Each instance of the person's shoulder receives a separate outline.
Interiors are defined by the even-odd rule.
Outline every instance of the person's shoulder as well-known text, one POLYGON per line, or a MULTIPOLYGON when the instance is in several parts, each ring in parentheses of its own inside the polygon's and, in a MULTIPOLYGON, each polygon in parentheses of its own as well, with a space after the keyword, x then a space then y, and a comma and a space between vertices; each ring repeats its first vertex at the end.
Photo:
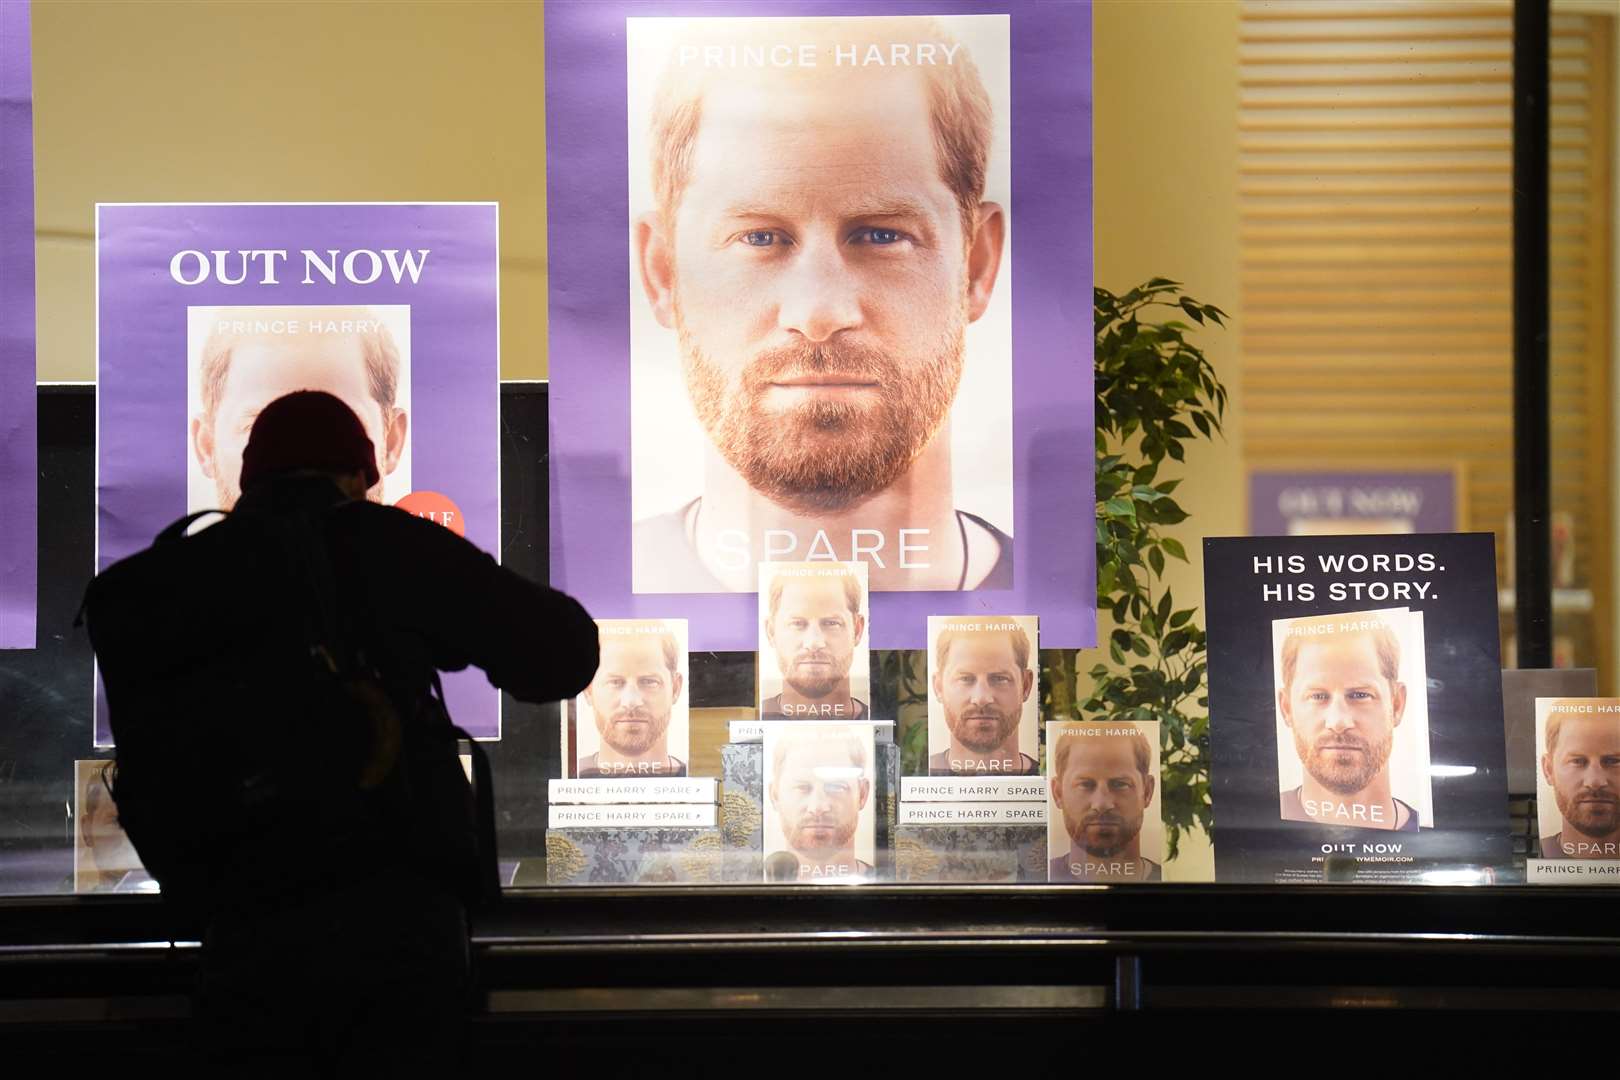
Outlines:
POLYGON ((1162 865, 1144 857, 1143 861, 1146 865, 1146 873, 1143 880, 1150 881, 1162 881, 1162 865))
POLYGON ((1540 852, 1542 858, 1565 858, 1562 848, 1561 832, 1540 838, 1540 852))
POLYGON ((1019 755, 1023 766, 1020 775, 1039 775, 1039 763, 1036 759, 1021 751, 1019 755))
POLYGON ((1050 859, 1048 869, 1048 881, 1062 881, 1073 880, 1073 875, 1069 867, 1067 853, 1050 859))
POLYGON ((1292 789, 1279 792, 1282 820, 1299 821, 1307 821, 1311 820, 1304 810, 1302 798, 1302 784, 1292 789))
POLYGON ((488 554, 470 541, 443 525, 394 506, 362 500, 354 500, 333 508, 331 518, 340 531, 363 534, 397 544, 426 545, 442 549, 488 554))
POLYGON ((385 522, 394 527, 410 529, 421 529, 434 528, 449 532, 447 528, 396 506, 366 500, 354 499, 333 507, 331 511, 333 517, 342 520, 354 520, 368 522, 385 522))

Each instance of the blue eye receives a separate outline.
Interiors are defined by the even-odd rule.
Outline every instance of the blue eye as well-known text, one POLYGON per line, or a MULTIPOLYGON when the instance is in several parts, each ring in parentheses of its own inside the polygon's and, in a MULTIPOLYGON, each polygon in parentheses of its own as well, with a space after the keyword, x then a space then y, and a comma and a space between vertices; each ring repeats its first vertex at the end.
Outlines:
POLYGON ((905 238, 902 233, 895 229, 879 228, 862 229, 858 235, 865 242, 880 246, 885 246, 895 244, 905 238))
POLYGON ((768 247, 773 245, 777 242, 778 238, 774 232, 769 230, 752 230, 743 234, 742 239, 746 245, 758 247, 768 247))

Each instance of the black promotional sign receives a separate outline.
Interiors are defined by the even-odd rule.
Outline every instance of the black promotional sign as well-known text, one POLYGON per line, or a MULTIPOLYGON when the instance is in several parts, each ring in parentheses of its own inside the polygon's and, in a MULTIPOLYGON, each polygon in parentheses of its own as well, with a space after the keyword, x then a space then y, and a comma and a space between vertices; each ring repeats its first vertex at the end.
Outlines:
POLYGON ((1209 538, 1204 545, 1209 644, 1210 731, 1216 867, 1220 880, 1248 882, 1335 880, 1448 883, 1495 880, 1510 864, 1493 537, 1487 533, 1386 536, 1209 538))

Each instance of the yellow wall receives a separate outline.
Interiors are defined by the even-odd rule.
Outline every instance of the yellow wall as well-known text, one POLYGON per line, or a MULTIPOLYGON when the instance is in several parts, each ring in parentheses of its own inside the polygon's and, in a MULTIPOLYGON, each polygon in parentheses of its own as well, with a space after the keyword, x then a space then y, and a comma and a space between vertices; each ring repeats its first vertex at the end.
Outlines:
MULTIPOLYGON (((1162 475, 1187 477, 1176 496, 1191 518, 1177 529, 1195 565, 1177 565, 1168 580, 1180 607, 1195 601, 1202 610, 1203 581, 1198 541, 1201 536, 1241 535, 1246 532, 1245 488, 1241 452, 1237 179, 1237 4, 1202 0, 1097 0, 1094 10, 1095 186, 1095 265, 1097 285, 1119 293, 1156 275, 1179 280, 1198 300, 1218 305, 1233 315, 1227 329, 1199 330, 1197 339, 1232 394, 1225 439, 1190 450, 1184 473, 1169 469, 1162 475)), ((1180 857, 1166 872, 1174 880, 1210 880, 1213 876, 1212 852, 1202 835, 1184 841, 1180 857)))
POLYGON ((538 1, 467 3, 142 3, 35 0, 33 14, 38 262, 38 377, 44 382, 94 379, 93 207, 96 202, 493 200, 500 202, 502 371, 504 378, 545 378, 546 325, 542 12, 538 1))

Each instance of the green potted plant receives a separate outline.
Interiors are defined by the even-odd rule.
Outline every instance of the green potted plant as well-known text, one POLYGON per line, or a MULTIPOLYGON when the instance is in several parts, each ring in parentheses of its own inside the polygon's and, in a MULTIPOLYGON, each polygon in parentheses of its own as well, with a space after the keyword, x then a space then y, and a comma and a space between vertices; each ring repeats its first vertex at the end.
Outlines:
POLYGON ((1158 721, 1161 740, 1161 805, 1170 859, 1176 857, 1184 830, 1211 825, 1207 744, 1206 636, 1195 620, 1196 606, 1178 606, 1163 578, 1169 559, 1189 560, 1184 543, 1165 531, 1188 518, 1172 495, 1182 480, 1161 475, 1166 461, 1184 462, 1186 441, 1219 433, 1228 395, 1201 349, 1187 337, 1193 326, 1179 317, 1152 322, 1156 309, 1167 309, 1194 324, 1224 326, 1225 312, 1184 295, 1178 282, 1158 277, 1121 295, 1095 289, 1096 554, 1099 619, 1107 624, 1101 657, 1085 671, 1092 684, 1084 699, 1075 700, 1078 659, 1072 652, 1054 653, 1047 674, 1047 718, 1158 721))

